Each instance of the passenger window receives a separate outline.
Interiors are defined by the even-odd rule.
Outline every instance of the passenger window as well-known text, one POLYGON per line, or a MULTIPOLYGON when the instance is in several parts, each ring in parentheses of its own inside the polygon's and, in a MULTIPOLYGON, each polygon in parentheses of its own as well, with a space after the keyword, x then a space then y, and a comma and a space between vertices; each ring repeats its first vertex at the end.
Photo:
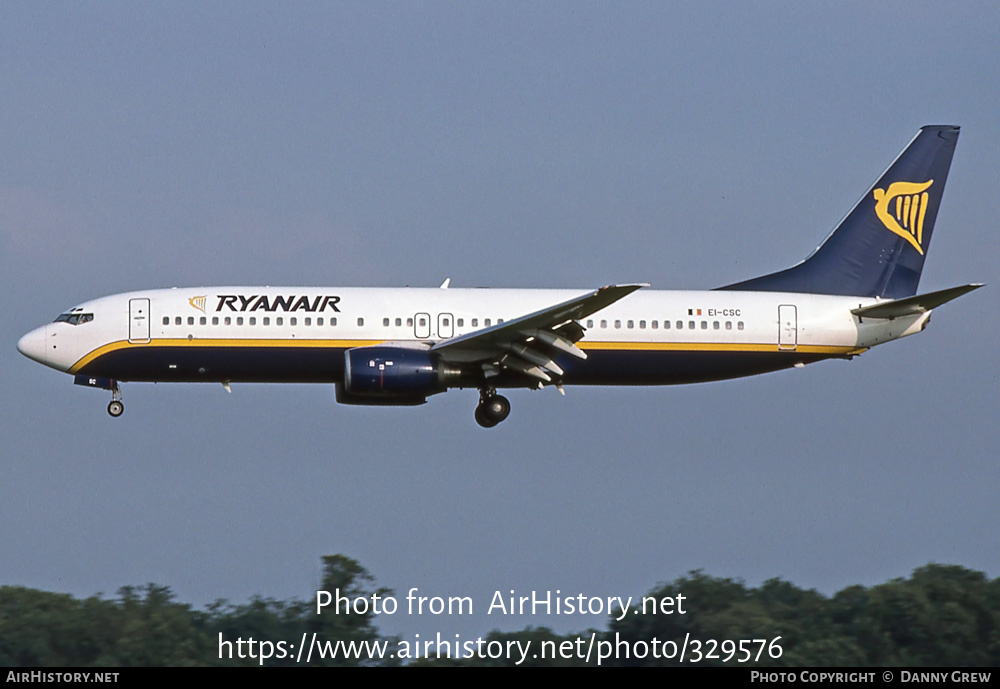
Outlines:
POLYGON ((678 320, 675 324, 676 329, 681 330, 683 329, 683 321, 678 320))
POLYGON ((603 328, 607 328, 607 321, 606 319, 602 319, 600 322, 600 327, 603 328))
POLYGON ((731 321, 727 321, 725 324, 725 329, 727 330, 731 330, 732 328, 732 323, 731 321))
POLYGON ((232 324, 231 317, 225 317, 224 320, 224 324, 228 326, 232 324))
POLYGON ((363 317, 359 317, 357 320, 357 325, 360 327, 364 325, 364 319, 363 317))
POLYGON ((402 319, 397 317, 395 320, 395 326, 399 327, 402 326, 402 319))
POLYGON ((337 324, 337 318, 335 317, 331 317, 330 320, 330 325, 332 326, 336 326, 337 324))
POLYGON ((614 325, 615 329, 620 329, 621 327, 621 321, 620 319, 616 319, 614 322, 614 325))
POLYGON ((473 327, 478 327, 478 318, 473 318, 471 321, 472 328, 473 327))
POLYGON ((219 325, 219 317, 215 316, 212 319, 212 325, 219 325))
POLYGON ((256 324, 256 318, 254 317, 250 317, 249 320, 249 325, 251 326, 255 326, 256 324))
POLYGON ((388 318, 383 318, 383 327, 388 327, 390 324, 390 319, 388 318))
POLYGON ((694 320, 688 322, 688 329, 690 329, 692 330, 696 328, 696 324, 694 320))
POLYGON ((264 317, 263 320, 263 325, 265 326, 269 326, 270 324, 270 318, 268 317, 264 317))
POLYGON ((407 318, 406 324, 407 322, 407 327, 413 327, 413 318, 407 318))
POLYGON ((206 325, 207 323, 207 319, 205 316, 201 316, 200 319, 199 324, 202 325, 206 325))
POLYGON ((169 325, 170 320, 169 316, 165 316, 164 318, 163 316, 163 325, 169 325))
POLYGON ((737 324, 738 331, 739 330, 744 330, 744 323, 743 321, 739 321, 737 324))
POLYGON ((630 329, 634 329, 634 321, 632 320, 628 320, 627 323, 627 328, 630 329))
POLYGON ((706 329, 708 328, 708 324, 707 321, 701 321, 701 329, 705 330, 706 329))
POLYGON ((194 318, 193 316, 189 316, 187 320, 187 324, 190 325, 194 325, 194 318))
POLYGON ((278 326, 282 326, 283 324, 283 317, 276 317, 276 325, 278 326))
POLYGON ((654 329, 658 329, 658 322, 657 320, 653 320, 651 323, 651 328, 654 329))
POLYGON ((586 321, 586 327, 589 329, 594 327, 594 322, 591 318, 586 321))
POLYGON ((720 328, 720 324, 718 321, 714 321, 713 324, 713 329, 715 330, 719 330, 720 328))
POLYGON ((175 325, 182 325, 182 317, 175 317, 175 325))
POLYGON ((304 325, 307 326, 311 326, 312 322, 311 317, 306 317, 304 320, 304 325))
POLYGON ((646 321, 644 320, 640 320, 639 323, 639 328, 641 329, 645 329, 646 327, 646 321))
POLYGON ((665 320, 663 325, 664 329, 670 329, 671 327, 671 323, 669 320, 665 320))
POLYGON ((450 323, 450 319, 446 318, 442 319, 442 326, 446 328, 449 327, 450 323))
POLYGON ((464 327, 464 319, 462 318, 458 318, 457 321, 457 326, 461 328, 462 327, 464 327))
POLYGON ((324 324, 324 318, 322 317, 318 317, 316 322, 318 326, 323 326, 324 324))
POLYGON ((486 318, 484 321, 484 326, 486 327, 490 327, 492 322, 490 318, 486 318))

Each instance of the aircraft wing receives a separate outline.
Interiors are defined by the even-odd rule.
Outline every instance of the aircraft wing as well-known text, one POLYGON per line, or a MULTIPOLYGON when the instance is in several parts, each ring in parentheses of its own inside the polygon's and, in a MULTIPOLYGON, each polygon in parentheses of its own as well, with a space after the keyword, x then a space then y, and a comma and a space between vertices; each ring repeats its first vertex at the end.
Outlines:
POLYGON ((562 352, 585 360, 588 356, 574 344, 583 337, 585 330, 577 321, 602 309, 647 285, 643 283, 605 286, 576 298, 500 324, 437 343, 430 349, 440 355, 442 360, 457 363, 469 363, 482 361, 487 377, 500 374, 504 368, 519 372, 543 382, 552 382, 552 374, 563 376, 563 370, 553 360, 562 352))

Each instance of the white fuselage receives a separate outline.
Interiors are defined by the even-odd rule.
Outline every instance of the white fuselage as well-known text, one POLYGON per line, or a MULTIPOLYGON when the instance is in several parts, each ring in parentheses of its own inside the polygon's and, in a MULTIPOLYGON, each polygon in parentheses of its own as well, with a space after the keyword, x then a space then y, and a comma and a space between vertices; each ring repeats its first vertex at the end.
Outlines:
MULTIPOLYGON (((491 327, 579 296, 583 290, 263 287, 211 287, 144 291, 115 295, 87 302, 67 313, 88 315, 86 319, 65 318, 30 332, 18 344, 24 354, 53 368, 73 374, 142 381, 212 381, 337 382, 343 375, 343 351, 383 343, 419 348, 491 327)), ((872 346, 921 330, 930 312, 893 320, 859 319, 850 310, 879 302, 873 298, 772 292, 640 290, 578 322, 587 330, 577 346, 589 355, 585 361, 567 358, 565 384, 668 384, 736 377, 837 357, 852 356, 872 346)))

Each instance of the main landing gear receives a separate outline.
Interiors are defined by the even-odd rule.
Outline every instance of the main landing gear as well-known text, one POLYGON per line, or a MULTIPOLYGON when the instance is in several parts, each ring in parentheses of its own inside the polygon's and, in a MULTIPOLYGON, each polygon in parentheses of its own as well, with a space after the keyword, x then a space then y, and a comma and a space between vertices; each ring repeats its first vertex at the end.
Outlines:
POLYGON ((480 400, 475 411, 475 418, 478 424, 485 428, 490 428, 502 422, 508 417, 511 407, 509 401, 504 397, 497 394, 495 388, 485 388, 480 391, 480 400))
POLYGON ((116 381, 112 388, 112 400, 108 405, 107 410, 110 416, 116 418, 122 415, 124 411, 124 406, 122 401, 122 396, 120 388, 116 381))

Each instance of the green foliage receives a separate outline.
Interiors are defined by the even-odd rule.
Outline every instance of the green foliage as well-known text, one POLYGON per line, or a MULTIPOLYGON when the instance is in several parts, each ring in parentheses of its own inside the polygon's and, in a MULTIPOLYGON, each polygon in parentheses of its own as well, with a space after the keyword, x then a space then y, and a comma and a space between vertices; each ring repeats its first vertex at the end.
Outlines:
MULTIPOLYGON (((790 583, 772 578, 754 590, 728 579, 716 579, 695 571, 648 594, 659 598, 683 593, 688 599, 688 615, 630 614, 620 622, 611 621, 609 633, 634 641, 657 639, 682 643, 686 635, 699 640, 779 639, 783 651, 778 659, 762 653, 758 666, 915 666, 1000 665, 1000 579, 988 581, 984 574, 959 567, 930 564, 915 571, 910 579, 898 579, 870 588, 851 586, 828 598, 815 591, 799 589, 790 583)), ((619 661, 621 665, 678 665, 679 659, 619 661)), ((704 659, 700 665, 722 665, 721 659, 704 659)))
MULTIPOLYGON (((829 597, 775 578, 751 589, 740 581, 711 577, 697 570, 647 593, 656 600, 683 595, 685 614, 643 611, 641 596, 621 622, 610 618, 607 631, 560 635, 543 626, 514 632, 492 631, 485 641, 530 643, 532 652, 521 666, 568 666, 585 664, 579 659, 535 655, 545 642, 553 649, 596 634, 599 640, 612 643, 645 644, 699 640, 706 655, 709 641, 780 638, 781 656, 773 659, 765 649, 757 664, 773 666, 1000 666, 1000 581, 961 567, 932 564, 915 570, 910 578, 893 580, 874 587, 850 586, 829 597)), ((397 640, 379 636, 374 613, 333 612, 332 607, 317 615, 314 602, 254 598, 242 606, 219 601, 201 612, 176 601, 169 588, 151 584, 141 587, 123 587, 112 601, 97 596, 84 599, 19 587, 0 587, 0 666, 101 666, 260 665, 249 652, 248 641, 293 641, 316 637, 320 642, 387 643, 391 653, 397 640), (220 654, 220 639, 229 641, 233 652, 220 654)), ((389 589, 375 589, 372 576, 356 561, 340 554, 323 558, 322 589, 353 599, 391 596, 389 589)), ((424 659, 411 665, 514 666, 516 658, 424 659)), ((679 658, 620 656, 603 665, 678 665, 679 658)), ((387 663, 373 658, 348 659, 314 655, 311 665, 371 665, 387 663)), ((718 658, 704 657, 698 665, 739 665, 717 646, 718 658)), ((281 658, 276 654, 265 665, 296 665, 294 654, 281 658)))
POLYGON ((212 650, 211 641, 204 631, 206 616, 174 601, 169 589, 150 584, 140 589, 129 587, 121 589, 117 600, 109 601, 94 597, 79 601, 70 596, 14 587, 0 587, 0 665, 25 666, 93 666, 194 665, 203 664, 212 650))
MULTIPOLYGON (((0 587, 0 666, 72 666, 83 667, 233 665, 260 665, 258 657, 251 657, 249 641, 298 640, 314 631, 322 641, 381 641, 371 615, 316 615, 314 604, 295 600, 288 603, 255 597, 246 605, 234 606, 220 600, 202 612, 175 601, 171 589, 151 584, 143 587, 123 587, 114 601, 95 597, 79 600, 70 596, 16 587, 0 587), (220 659, 220 639, 232 642, 232 651, 220 659), (241 647, 234 643, 241 639, 246 643, 241 647)), ((350 592, 351 596, 371 596, 371 576, 358 562, 338 554, 324 558, 323 585, 350 592)), ((370 660, 317 658, 311 665, 347 665, 372 664, 370 660)), ((294 655, 279 659, 276 654, 265 665, 294 665, 294 655)))

